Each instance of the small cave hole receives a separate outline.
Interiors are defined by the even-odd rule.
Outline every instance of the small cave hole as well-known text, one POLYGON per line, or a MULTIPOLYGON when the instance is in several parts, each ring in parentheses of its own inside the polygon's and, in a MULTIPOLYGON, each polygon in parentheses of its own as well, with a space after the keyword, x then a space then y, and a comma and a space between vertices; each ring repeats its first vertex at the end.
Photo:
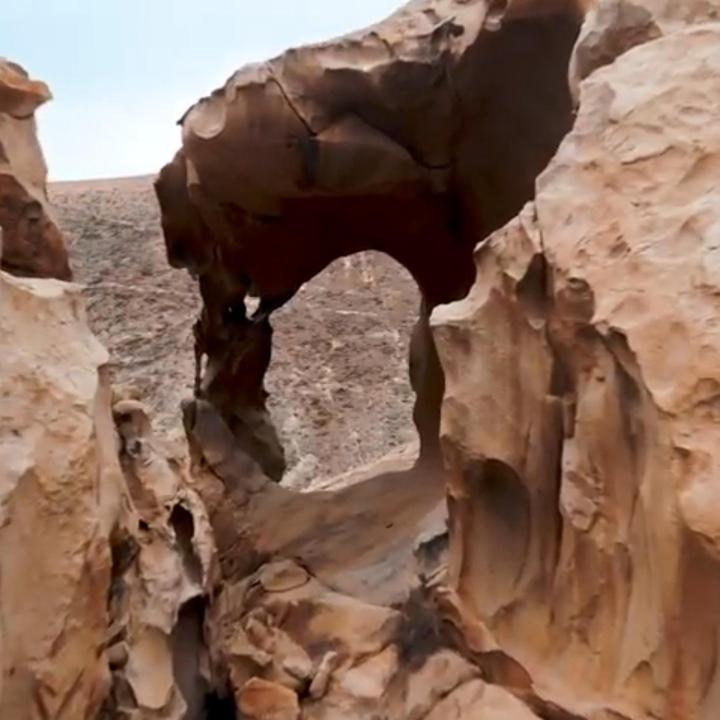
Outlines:
POLYGON ((532 259, 524 276, 518 284, 516 289, 517 297, 529 320, 534 324, 542 322, 548 316, 550 301, 550 275, 548 265, 544 255, 536 254, 532 259))
POLYGON ((202 567, 192 542, 195 530, 193 514, 180 504, 176 504, 172 510, 169 519, 169 523, 175 532, 177 545, 181 553, 186 571, 189 577, 196 582, 201 582, 202 578, 202 567))
POLYGON ((215 691, 206 693, 204 700, 204 720, 235 720, 239 717, 232 691, 229 689, 222 695, 215 691))
POLYGON ((184 720, 205 720, 211 716, 207 714, 206 706, 209 689, 207 681, 202 673, 203 659, 206 652, 204 633, 204 627, 206 603, 203 597, 194 597, 183 604, 179 611, 177 621, 171 635, 173 667, 173 674, 177 685, 186 703, 187 708, 184 720))

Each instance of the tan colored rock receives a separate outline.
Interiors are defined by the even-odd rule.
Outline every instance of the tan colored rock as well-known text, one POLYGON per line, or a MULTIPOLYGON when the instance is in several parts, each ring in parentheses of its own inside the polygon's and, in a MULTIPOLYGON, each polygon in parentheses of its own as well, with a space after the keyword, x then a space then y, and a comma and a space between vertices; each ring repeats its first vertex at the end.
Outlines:
POLYGON ((658 38, 662 34, 650 10, 641 3, 630 0, 599 0, 586 16, 572 55, 569 72, 572 92, 577 101, 579 83, 597 69, 611 63, 622 54, 634 47, 658 38))
POLYGON ((646 7, 665 30, 674 30, 687 24, 696 24, 720 19, 720 2, 716 0, 686 0, 680 3, 673 0, 638 0, 638 3, 646 7))
POLYGON ((720 589, 718 569, 718 434, 715 408, 720 364, 717 249, 720 220, 720 24, 681 29, 635 48, 583 81, 577 123, 538 182, 536 201, 476 250, 477 280, 467 300, 438 309, 433 316, 434 332, 447 382, 442 429, 451 468, 451 556, 449 577, 468 616, 475 615, 489 628, 499 645, 529 672, 536 692, 579 716, 711 720, 720 712, 717 665, 720 589))
POLYGON ((122 490, 110 415, 110 393, 105 372, 106 352, 87 328, 80 288, 54 280, 18 279, 0 271, 0 336, 4 339, 0 359, 0 621, 0 717, 16 720, 59 720, 63 718, 95 718, 109 688, 110 677, 104 652, 109 617, 107 603, 111 577, 110 536, 120 516, 122 490))
POLYGON ((426 717, 442 698, 448 695, 455 689, 467 681, 478 676, 478 668, 472 665, 454 652, 443 650, 429 657, 420 668, 410 674, 407 685, 404 717, 408 720, 419 720, 426 717))
POLYGON ((140 720, 200 720, 203 716, 205 695, 213 684, 207 665, 207 651, 203 634, 204 614, 204 596, 208 593, 214 566, 215 547, 205 509, 182 470, 167 459, 162 442, 155 437, 146 408, 137 400, 119 399, 112 408, 118 434, 120 458, 134 513, 133 541, 137 550, 132 562, 115 580, 112 609, 113 621, 121 624, 128 660, 113 677, 115 697, 120 687, 127 689, 129 707, 120 703, 108 703, 108 713, 129 710, 140 720))
POLYGON ((353 697, 380 700, 387 690, 393 677, 398 671, 399 660, 397 646, 391 645, 380 653, 372 656, 367 660, 351 668, 344 673, 339 680, 343 690, 353 697))
POLYGON ((311 697, 317 700, 322 698, 327 692, 329 683, 333 672, 338 662, 339 656, 337 652, 333 651, 328 651, 321 660, 309 688, 309 693, 311 697))
POLYGON ((31 80, 23 68, 0 57, 0 236, 0 257, 2 269, 17 275, 41 277, 53 277, 69 281, 71 277, 67 253, 62 235, 55 222, 47 201, 46 187, 47 169, 38 140, 34 112, 40 105, 50 99, 51 95, 44 83, 31 80))
POLYGON ((529 710, 526 706, 507 691, 496 686, 488 685, 479 679, 475 679, 460 685, 449 693, 425 716, 426 720, 465 720, 469 718, 478 718, 478 720, 538 720, 538 716, 529 710))
POLYGON ((253 678, 244 685, 239 694, 238 705, 240 711, 248 718, 252 720, 298 720, 300 716, 300 710, 297 695, 292 691, 280 685, 257 678, 253 678))

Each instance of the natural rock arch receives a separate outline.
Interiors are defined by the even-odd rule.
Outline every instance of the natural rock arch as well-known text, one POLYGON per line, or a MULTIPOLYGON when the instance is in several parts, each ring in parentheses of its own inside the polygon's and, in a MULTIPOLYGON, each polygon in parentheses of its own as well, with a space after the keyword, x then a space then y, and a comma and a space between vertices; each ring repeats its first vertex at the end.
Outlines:
POLYGON ((532 197, 536 178, 573 122, 567 78, 568 59, 581 22, 577 2, 498 2, 445 0, 438 3, 413 2, 379 25, 332 42, 290 51, 271 61, 241 69, 209 97, 198 102, 182 117, 183 147, 155 182, 170 263, 197 273, 204 306, 198 334, 198 353, 208 355, 208 368, 197 392, 217 406, 240 442, 275 480, 282 476, 282 461, 265 406, 263 381, 272 342, 270 325, 262 316, 248 322, 243 304, 249 292, 261 296, 261 310, 277 308, 334 259, 364 250, 384 251, 405 267, 416 281, 424 299, 412 345, 412 380, 417 395, 416 418, 424 458, 438 458, 440 405, 445 385, 427 320, 434 306, 464 297, 474 280, 473 247, 489 233, 507 221, 532 197))

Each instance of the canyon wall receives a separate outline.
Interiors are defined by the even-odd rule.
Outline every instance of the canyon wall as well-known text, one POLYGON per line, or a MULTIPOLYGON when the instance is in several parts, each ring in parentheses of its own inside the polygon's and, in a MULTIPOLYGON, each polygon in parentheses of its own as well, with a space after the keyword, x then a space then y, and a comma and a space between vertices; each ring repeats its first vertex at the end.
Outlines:
POLYGON ((720 26, 711 24, 680 30, 635 48, 582 83, 577 123, 537 183, 537 196, 516 219, 478 246, 475 253, 477 280, 466 300, 437 310, 432 320, 446 379, 442 434, 450 470, 451 582, 469 608, 486 623, 495 640, 527 668, 538 686, 548 684, 580 715, 596 704, 609 706, 622 717, 711 718, 718 714, 718 539, 717 474, 718 265, 716 259, 719 222, 720 128, 720 26))

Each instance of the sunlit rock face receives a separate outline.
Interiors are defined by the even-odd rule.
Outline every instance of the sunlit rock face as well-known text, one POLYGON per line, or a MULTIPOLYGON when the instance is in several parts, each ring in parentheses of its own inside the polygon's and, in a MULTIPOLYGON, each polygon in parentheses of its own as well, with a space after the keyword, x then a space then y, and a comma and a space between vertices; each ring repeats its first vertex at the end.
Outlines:
POLYGON ((119 513, 119 476, 109 406, 110 388, 101 370, 108 356, 86 326, 79 288, 59 281, 15 278, 0 271, 0 331, 4 346, 0 358, 0 597, 0 717, 28 720, 95 717, 109 686, 109 671, 103 651, 108 624, 107 596, 111 577, 110 536, 119 513))
POLYGON ((408 268, 424 297, 417 329, 412 339, 410 373, 417 398, 415 413, 423 458, 438 456, 439 408, 444 384, 426 319, 433 306, 463 297, 473 280, 472 250, 478 239, 507 222, 533 194, 534 180, 572 124, 571 100, 567 85, 568 58, 579 27, 579 11, 574 2, 510 2, 444 0, 411 3, 375 27, 322 44, 291 50, 275 59, 239 70, 223 86, 190 108, 182 119, 183 146, 172 162, 163 168, 156 183, 169 261, 196 274, 205 307, 196 328, 198 358, 207 358, 206 369, 198 375, 198 392, 220 410, 240 443, 277 480, 284 470, 283 454, 266 414, 262 379, 270 359, 271 328, 264 318, 335 258, 370 249, 384 251, 408 268), (247 317, 245 298, 250 293, 263 299, 253 322, 247 317))
POLYGON ((38 142, 34 111, 52 96, 44 83, 30 79, 25 71, 16 64, 0 58, 0 233, 2 237, 0 256, 2 269, 17 275, 40 277, 53 277, 65 280, 72 278, 62 234, 55 223, 47 202, 46 189, 47 168, 38 142))
POLYGON ((602 709, 612 717, 713 718, 720 712, 717 665, 719 530, 717 396, 720 362, 717 249, 720 225, 720 25, 706 24, 677 30, 633 49, 582 83, 578 121, 537 183, 537 197, 519 216, 476 248, 477 279, 466 300, 436 310, 431 323, 446 379, 442 426, 443 443, 450 468, 451 581, 465 605, 486 624, 491 637, 527 669, 535 683, 582 717, 602 709))
POLYGON ((169 462, 153 435, 142 404, 127 399, 112 404, 106 352, 88 328, 80 287, 52 279, 19 278, 0 272, 0 331, 5 342, 0 359, 0 594, 0 717, 20 720, 113 719, 123 718, 177 720, 201 718, 210 681, 200 672, 206 653, 202 629, 205 600, 216 553, 205 508, 177 463, 169 462))

